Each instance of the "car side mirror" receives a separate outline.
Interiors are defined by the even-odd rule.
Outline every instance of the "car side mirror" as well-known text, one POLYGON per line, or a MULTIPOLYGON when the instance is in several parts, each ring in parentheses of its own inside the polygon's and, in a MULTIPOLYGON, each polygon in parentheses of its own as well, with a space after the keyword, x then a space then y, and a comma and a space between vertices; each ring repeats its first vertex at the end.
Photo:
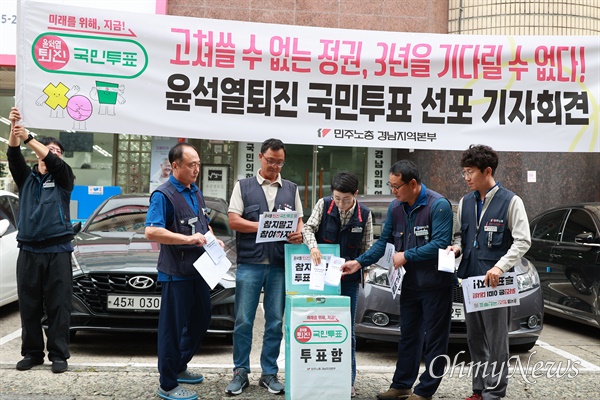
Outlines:
POLYGON ((0 220, 0 237, 2 237, 7 231, 10 225, 10 222, 6 219, 2 219, 4 220, 0 220))
POLYGON ((73 224, 73 229, 75 234, 79 233, 81 230, 82 225, 81 221, 78 221, 73 224))

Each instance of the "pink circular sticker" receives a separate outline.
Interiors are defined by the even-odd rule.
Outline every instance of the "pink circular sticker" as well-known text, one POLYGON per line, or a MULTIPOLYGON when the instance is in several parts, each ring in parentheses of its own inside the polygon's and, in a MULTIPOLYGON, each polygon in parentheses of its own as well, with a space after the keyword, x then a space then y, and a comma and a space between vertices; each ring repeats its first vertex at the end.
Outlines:
POLYGON ((46 35, 38 39, 35 45, 34 52, 34 56, 38 63, 44 68, 52 70, 58 70, 64 67, 69 62, 70 52, 68 46, 64 40, 58 36, 46 35))
POLYGON ((311 329, 307 326, 298 326, 295 332, 295 336, 297 341, 302 343, 306 343, 309 342, 312 337, 312 333, 311 329))

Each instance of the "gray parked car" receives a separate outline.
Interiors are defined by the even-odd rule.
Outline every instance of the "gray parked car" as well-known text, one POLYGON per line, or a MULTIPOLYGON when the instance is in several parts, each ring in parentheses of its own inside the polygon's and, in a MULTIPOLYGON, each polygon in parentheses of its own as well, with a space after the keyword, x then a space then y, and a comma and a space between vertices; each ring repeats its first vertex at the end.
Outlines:
POLYGON ((544 212, 531 221, 532 247, 525 256, 536 268, 540 277, 545 306, 545 312, 600 328, 600 202, 564 206, 551 209, 544 212))
MULTIPOLYGON (((364 287, 360 289, 357 307, 356 320, 356 339, 363 342, 367 339, 396 342, 400 335, 400 304, 399 300, 392 301, 392 296, 387 277, 387 270, 375 264, 368 268, 365 278, 364 287)), ((523 258, 513 267, 518 274, 518 284, 520 295, 520 305, 511 307, 511 317, 509 329, 509 338, 512 351, 528 351, 534 346, 542 330, 544 307, 539 277, 532 264, 523 258)), ((374 237, 380 236, 390 202, 396 198, 391 195, 365 195, 358 197, 358 201, 371 209, 373 215, 374 237)), ((466 326, 464 317, 463 296, 462 288, 459 283, 454 289, 451 332, 450 337, 450 342, 466 343, 466 326)), ((455 212, 458 204, 454 203, 453 208, 455 212)))

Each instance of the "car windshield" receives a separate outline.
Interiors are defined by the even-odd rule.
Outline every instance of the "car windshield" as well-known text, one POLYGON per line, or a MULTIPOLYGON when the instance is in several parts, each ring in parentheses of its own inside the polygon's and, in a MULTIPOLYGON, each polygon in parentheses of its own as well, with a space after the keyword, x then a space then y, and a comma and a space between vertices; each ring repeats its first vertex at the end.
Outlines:
POLYGON ((86 231, 121 232, 143 233, 145 227, 146 215, 148 208, 147 206, 132 206, 128 205, 126 206, 109 209, 109 211, 98 213, 88 226, 87 225, 86 231))
MULTIPOLYGON (((133 204, 115 200, 116 201, 108 201, 96 215, 88 224, 85 229, 86 232, 117 232, 144 233, 148 204, 133 204)), ((231 237, 233 234, 228 222, 228 215, 220 210, 223 206, 207 202, 206 211, 210 219, 210 224, 216 236, 221 236, 231 237)))

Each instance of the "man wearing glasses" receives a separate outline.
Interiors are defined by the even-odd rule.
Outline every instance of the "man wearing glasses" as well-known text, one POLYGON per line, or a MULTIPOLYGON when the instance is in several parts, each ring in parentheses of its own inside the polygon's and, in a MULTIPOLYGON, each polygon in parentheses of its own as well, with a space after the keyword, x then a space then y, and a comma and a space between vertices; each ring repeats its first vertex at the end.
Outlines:
MULTIPOLYGON (((373 243, 372 216, 370 210, 356 201, 356 196, 358 192, 358 179, 355 175, 348 172, 340 172, 333 177, 331 185, 332 195, 319 200, 315 206, 312 213, 302 231, 304 242, 310 250, 311 259, 315 265, 319 265, 321 261, 321 253, 318 247, 317 243, 332 243, 340 245, 340 256, 347 260, 352 260, 369 249, 373 243)), ((360 270, 350 275, 346 275, 341 282, 341 295, 350 297, 350 306, 352 325, 351 346, 352 350, 351 397, 356 397, 354 385, 356 376, 356 361, 355 352, 356 348, 355 327, 354 327, 358 294, 362 274, 360 270)))
POLYGON ((238 395, 249 386, 250 358, 253 326, 261 292, 264 288, 263 306, 266 322, 261 357, 262 374, 258 384, 267 388, 270 393, 277 394, 284 393, 284 386, 279 381, 277 375, 278 369, 277 360, 283 335, 283 318, 285 307, 285 280, 284 241, 263 243, 256 243, 260 215, 265 212, 282 211, 295 211, 299 212, 297 231, 288 236, 287 243, 302 244, 303 211, 297 185, 282 178, 280 172, 285 163, 286 151, 283 141, 276 139, 268 139, 262 143, 259 158, 261 167, 256 176, 238 181, 233 190, 228 211, 230 227, 237 232, 237 268, 236 277, 235 324, 233 338, 233 352, 234 370, 233 378, 226 388, 228 395, 238 395))
POLYGON ((52 364, 51 371, 58 374, 68 369, 67 360, 70 356, 69 347, 69 333, 72 291, 71 243, 74 233, 71 223, 69 206, 75 178, 70 166, 62 160, 63 146, 57 139, 49 137, 36 138, 17 122, 22 119, 19 110, 13 107, 10 112, 11 130, 7 155, 10 171, 19 190, 19 228, 17 239, 20 250, 17 262, 17 283, 20 313, 22 325, 22 340, 21 353, 24 358, 15 365, 18 370, 27 370, 44 363, 44 341, 41 323, 44 309, 48 318, 47 343, 48 357, 52 364), (23 143, 35 152, 38 162, 31 168, 26 162, 20 148, 23 143))
MULTIPOLYGON (((496 182, 494 176, 498 163, 498 154, 491 147, 483 145, 472 145, 462 154, 461 165, 463 169, 462 175, 471 191, 460 200, 457 215, 457 225, 455 229, 453 245, 446 250, 453 250, 457 257, 462 252, 462 258, 457 273, 460 278, 467 278, 475 276, 485 276, 484 280, 488 286, 496 287, 502 274, 509 271, 519 258, 527 252, 531 244, 529 223, 522 199, 496 182)), ((493 400, 505 397, 508 381, 509 342, 508 337, 509 306, 486 310, 466 313, 467 339, 469 350, 473 363, 487 367, 473 372, 472 382, 473 394, 465 400, 493 400)))
POLYGON ((408 160, 400 160, 391 167, 388 184, 396 198, 389 206, 385 223, 380 237, 368 251, 353 261, 346 262, 342 267, 343 275, 354 273, 362 266, 368 266, 378 261, 384 254, 387 243, 394 243, 395 251, 393 262, 395 269, 404 266, 406 273, 403 280, 400 298, 400 315, 401 335, 398 345, 398 355, 396 368, 390 389, 376 396, 381 400, 412 399, 431 399, 439 386, 446 365, 445 357, 437 357, 447 354, 452 305, 452 292, 455 281, 455 274, 438 271, 438 259, 439 249, 446 249, 452 238, 453 215, 450 202, 438 193, 426 188, 422 183, 416 165, 408 160), (412 388, 418 376, 421 356, 425 359, 425 370, 421 375, 413 393, 412 388))

